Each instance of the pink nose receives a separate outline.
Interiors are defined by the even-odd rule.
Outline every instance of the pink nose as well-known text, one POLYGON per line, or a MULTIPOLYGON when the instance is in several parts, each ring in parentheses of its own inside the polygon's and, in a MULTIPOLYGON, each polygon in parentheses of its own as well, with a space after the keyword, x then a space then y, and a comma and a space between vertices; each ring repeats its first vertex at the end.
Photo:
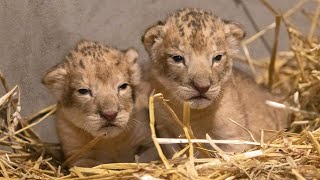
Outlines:
POLYGON ((206 85, 201 85, 197 83, 194 82, 193 85, 196 90, 201 94, 203 94, 207 92, 210 88, 210 84, 206 85))
POLYGON ((99 114, 104 118, 109 121, 114 121, 118 113, 117 111, 104 111, 99 114))

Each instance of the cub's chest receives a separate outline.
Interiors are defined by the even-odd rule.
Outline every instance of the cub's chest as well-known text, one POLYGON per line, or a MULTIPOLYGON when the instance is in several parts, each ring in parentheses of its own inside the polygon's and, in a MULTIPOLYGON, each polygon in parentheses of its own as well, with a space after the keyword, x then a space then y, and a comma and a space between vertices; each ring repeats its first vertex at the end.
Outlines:
POLYGON ((121 139, 119 142, 119 139, 115 140, 103 140, 96 145, 92 150, 91 152, 95 157, 97 159, 103 162, 103 163, 116 162, 133 162, 135 157, 135 155, 139 155, 140 151, 143 151, 143 146, 139 145, 136 144, 132 138, 128 137, 127 139, 121 139))

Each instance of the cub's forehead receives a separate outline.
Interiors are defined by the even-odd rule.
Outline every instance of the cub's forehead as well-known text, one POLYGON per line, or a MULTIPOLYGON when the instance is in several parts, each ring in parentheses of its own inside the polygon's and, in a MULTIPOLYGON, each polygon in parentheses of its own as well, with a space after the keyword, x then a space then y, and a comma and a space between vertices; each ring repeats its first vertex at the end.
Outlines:
POLYGON ((218 46, 224 42, 225 40, 224 26, 224 22, 217 16, 212 13, 212 12, 199 9, 191 8, 186 8, 177 11, 167 17, 167 19, 164 24, 165 36, 171 40, 175 39, 179 39, 180 43, 186 43, 192 46, 192 48, 202 48, 206 46, 212 46, 212 44, 216 44, 218 46))
POLYGON ((200 19, 202 22, 202 23, 206 21, 211 21, 211 22, 216 20, 220 18, 212 13, 212 12, 200 9, 194 8, 182 8, 184 9, 180 9, 174 12, 170 15, 169 15, 167 19, 168 21, 172 20, 177 21, 175 22, 179 24, 184 23, 184 24, 187 23, 188 24, 193 22, 193 20, 199 21, 200 19))
POLYGON ((127 63, 125 57, 124 52, 121 51, 114 48, 108 47, 96 42, 84 41, 79 43, 76 48, 69 53, 66 58, 65 64, 67 67, 69 72, 75 71, 78 72, 82 72, 86 74, 88 73, 95 74, 110 74, 118 70, 125 70, 127 67, 127 63))

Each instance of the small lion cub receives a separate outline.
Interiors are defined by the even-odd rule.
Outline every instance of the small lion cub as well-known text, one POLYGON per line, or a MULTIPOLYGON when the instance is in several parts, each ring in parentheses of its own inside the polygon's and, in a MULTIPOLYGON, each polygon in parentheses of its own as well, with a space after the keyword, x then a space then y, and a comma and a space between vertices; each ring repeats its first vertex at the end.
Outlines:
POLYGON ((103 163, 120 162, 135 162, 135 155, 140 156, 139 161, 144 162, 156 159, 157 155, 151 139, 150 131, 148 127, 148 112, 141 103, 138 92, 140 81, 140 69, 137 62, 138 55, 136 51, 132 49, 122 51, 109 47, 104 46, 96 42, 82 41, 68 55, 63 62, 52 68, 46 73, 43 79, 43 84, 54 94, 58 101, 57 120, 57 130, 59 138, 61 142, 65 157, 67 158, 96 137, 104 135, 103 139, 87 152, 73 162, 68 163, 68 167, 79 166, 92 167, 103 163))
MULTIPOLYGON (((260 129, 275 130, 281 130, 286 128, 286 112, 269 107, 265 103, 266 100, 274 100, 278 99, 260 87, 249 77, 244 73, 233 67, 233 58, 241 41, 245 36, 245 30, 239 25, 231 21, 227 21, 220 18, 212 12, 201 9, 191 8, 185 8, 176 11, 169 15, 163 22, 161 21, 148 28, 145 32, 142 39, 144 45, 150 57, 149 66, 151 67, 148 74, 152 83, 152 87, 158 92, 162 92, 165 98, 171 100, 168 103, 181 120, 183 116, 183 103, 187 101, 190 105, 190 124, 196 138, 206 138, 207 133, 215 139, 251 140, 250 134, 237 124, 241 125, 250 131, 258 138, 261 134, 260 129)), ((157 110, 156 114, 158 137, 165 138, 181 137, 184 133, 181 129, 172 119, 171 114, 167 113, 166 108, 160 103, 154 105, 157 110)), ((241 151, 246 147, 237 145, 222 146, 224 151, 228 151, 237 152, 241 151)), ((166 154, 171 156, 176 151, 178 151, 184 147, 172 147, 164 148, 168 149, 166 154)))

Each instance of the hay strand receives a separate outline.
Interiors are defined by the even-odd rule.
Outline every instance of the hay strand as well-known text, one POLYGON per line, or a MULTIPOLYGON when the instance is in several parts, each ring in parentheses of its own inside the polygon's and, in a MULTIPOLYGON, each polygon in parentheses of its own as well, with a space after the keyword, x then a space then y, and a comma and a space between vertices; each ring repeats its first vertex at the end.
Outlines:
POLYGON ((277 52, 278 42, 280 28, 281 16, 277 15, 275 20, 276 24, 275 33, 274 43, 273 47, 270 61, 269 65, 269 69, 268 73, 269 81, 268 83, 270 90, 272 87, 274 79, 273 77, 275 68, 275 64, 277 52))
POLYGON ((151 136, 154 144, 156 148, 160 158, 164 164, 166 168, 166 169, 170 169, 170 167, 169 163, 162 150, 158 142, 157 141, 155 126, 155 122, 154 107, 154 98, 157 97, 162 97, 162 94, 157 94, 153 96, 150 96, 149 101, 149 110, 150 120, 151 136))

